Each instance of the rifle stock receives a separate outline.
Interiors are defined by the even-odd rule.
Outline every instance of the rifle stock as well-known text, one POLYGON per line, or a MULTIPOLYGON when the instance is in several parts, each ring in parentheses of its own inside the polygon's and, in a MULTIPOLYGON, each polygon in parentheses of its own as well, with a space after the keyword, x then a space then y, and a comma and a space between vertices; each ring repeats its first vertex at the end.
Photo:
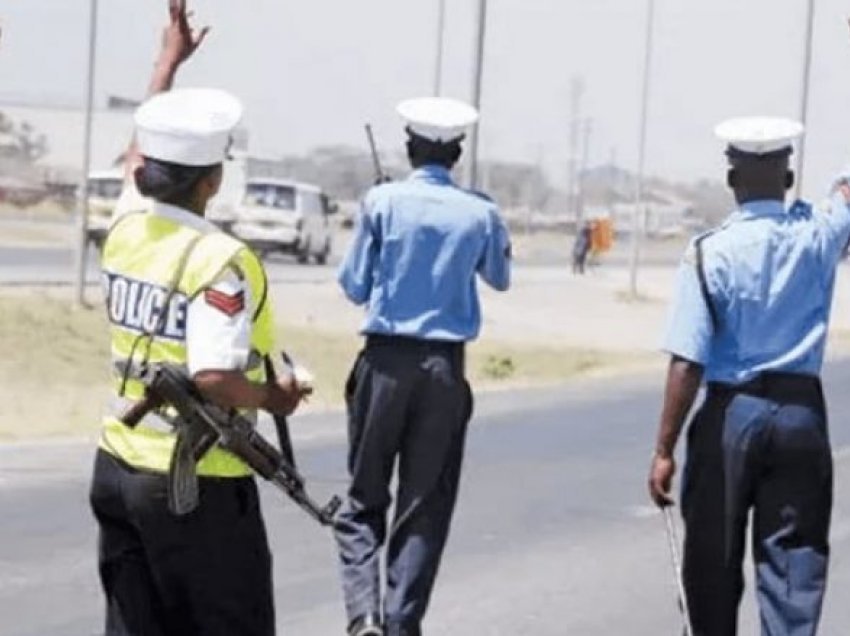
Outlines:
MULTIPOLYGON (((273 413, 272 416, 278 438, 279 450, 285 461, 289 463, 293 468, 297 468, 294 456, 294 452, 289 431, 288 422, 285 416, 273 413)), ((264 362, 267 382, 273 383, 277 383, 277 373, 270 357, 266 355, 264 362)), ((284 351, 282 354, 284 364, 293 367, 292 362, 284 351)))

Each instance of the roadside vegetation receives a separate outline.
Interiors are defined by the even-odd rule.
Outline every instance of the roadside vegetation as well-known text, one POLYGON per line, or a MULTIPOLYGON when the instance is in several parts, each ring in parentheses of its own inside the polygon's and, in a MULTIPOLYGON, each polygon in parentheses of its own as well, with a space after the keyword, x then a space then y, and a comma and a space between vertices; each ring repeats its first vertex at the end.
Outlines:
MULTIPOLYGON (((100 415, 108 394, 109 353, 105 315, 99 306, 88 309, 75 308, 66 300, 53 294, 20 290, 0 295, 0 408, 0 441, 60 435, 94 435, 98 429, 100 415)), ((476 389, 552 383, 591 371, 618 368, 645 358, 623 354, 607 354, 574 348, 510 345, 485 340, 470 347, 468 362, 469 374, 476 389)), ((342 390, 350 365, 361 343, 360 339, 348 333, 321 331, 301 326, 281 325, 279 342, 296 359, 312 370, 316 377, 316 392, 309 408, 333 408, 342 406, 342 390)))

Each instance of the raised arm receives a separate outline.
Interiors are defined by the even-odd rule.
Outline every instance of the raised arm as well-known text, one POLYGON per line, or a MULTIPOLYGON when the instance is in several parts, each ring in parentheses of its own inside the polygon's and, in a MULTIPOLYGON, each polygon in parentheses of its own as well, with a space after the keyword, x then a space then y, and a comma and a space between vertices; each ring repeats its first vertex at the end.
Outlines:
MULTIPOLYGON (((189 23, 191 12, 187 11, 186 0, 169 0, 169 21, 162 34, 162 42, 148 87, 147 95, 150 96, 170 90, 179 67, 192 56, 201 45, 211 29, 206 26, 197 31, 189 23)), ((134 135, 126 152, 125 169, 125 177, 129 177, 140 163, 140 159, 134 135)))

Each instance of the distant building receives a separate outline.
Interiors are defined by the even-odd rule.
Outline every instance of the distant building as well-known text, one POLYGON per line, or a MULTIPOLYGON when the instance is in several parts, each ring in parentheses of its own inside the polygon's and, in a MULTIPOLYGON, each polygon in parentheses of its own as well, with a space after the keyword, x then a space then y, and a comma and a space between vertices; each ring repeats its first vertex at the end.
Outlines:
MULTIPOLYGON (((67 108, 46 108, 30 106, 0 105, 0 111, 17 123, 28 122, 36 132, 45 135, 47 142, 47 154, 39 160, 37 167, 47 180, 78 182, 81 178, 84 141, 84 114, 82 110, 67 108)), ((97 110, 93 115, 91 164, 93 169, 105 168, 114 165, 127 147, 133 131, 132 111, 122 110, 97 110)))
MULTIPOLYGON (((75 183, 81 181, 83 160, 85 115, 84 110, 72 108, 56 108, 21 105, 0 105, 0 112, 18 124, 28 122, 36 132, 45 136, 47 141, 47 152, 27 174, 15 174, 20 178, 52 183, 75 183)), ((120 98, 112 98, 112 108, 94 110, 92 124, 91 170, 100 170, 120 164, 132 136, 134 107, 137 102, 120 98)), ((235 136, 234 150, 244 150, 248 143, 247 132, 239 129, 235 136)))
MULTIPOLYGON (((602 165, 587 171, 580 176, 585 194, 586 218, 596 218, 612 217, 616 234, 630 234, 633 228, 637 182, 632 174, 616 166, 602 165)), ((645 214, 643 231, 649 236, 661 237, 691 234, 704 225, 704 221, 696 215, 693 201, 658 179, 648 179, 644 185, 643 208, 645 214)))
MULTIPOLYGON (((688 201, 669 195, 663 195, 656 192, 647 195, 642 207, 645 211, 644 225, 643 229, 646 235, 654 237, 679 236, 691 234, 702 222, 694 217, 692 203, 688 201)), ((634 215, 636 210, 635 202, 614 204, 613 209, 614 225, 618 234, 628 234, 632 232, 634 215)))

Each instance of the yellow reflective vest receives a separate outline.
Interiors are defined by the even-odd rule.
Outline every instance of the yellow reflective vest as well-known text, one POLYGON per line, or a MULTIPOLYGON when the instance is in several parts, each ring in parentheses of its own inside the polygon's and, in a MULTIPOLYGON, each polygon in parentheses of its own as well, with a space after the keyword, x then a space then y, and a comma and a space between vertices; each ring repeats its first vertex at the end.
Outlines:
MULTIPOLYGON (((143 396, 143 385, 138 378, 143 363, 167 362, 186 367, 187 355, 185 333, 187 311, 190 302, 230 269, 248 283, 253 306, 246 309, 252 312, 251 354, 246 376, 256 382, 265 382, 263 359, 274 347, 274 325, 266 275, 258 257, 242 243, 222 232, 204 232, 151 212, 133 212, 114 223, 103 247, 102 266, 106 305, 110 326, 114 400, 104 418, 100 447, 135 468, 167 473, 176 439, 166 421, 153 412, 131 430, 118 419, 122 410, 143 396), (173 293, 165 306, 172 287, 173 293)), ((250 475, 251 471, 241 460, 223 449, 214 446, 198 463, 197 472, 201 476, 236 477, 250 475)))

